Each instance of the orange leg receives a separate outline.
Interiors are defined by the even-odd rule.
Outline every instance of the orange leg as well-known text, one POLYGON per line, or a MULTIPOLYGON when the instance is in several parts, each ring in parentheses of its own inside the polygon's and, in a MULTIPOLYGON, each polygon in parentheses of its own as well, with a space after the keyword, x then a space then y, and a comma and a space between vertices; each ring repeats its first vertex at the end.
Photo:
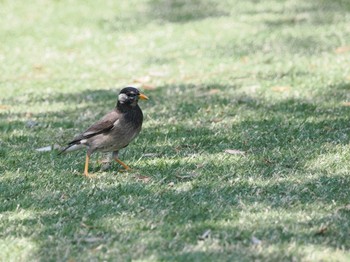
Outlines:
POLYGON ((90 156, 89 158, 89 154, 86 154, 86 159, 85 163, 84 174, 85 176, 89 176, 88 170, 89 160, 90 156))
POLYGON ((120 160, 117 158, 115 158, 115 161, 119 163, 121 165, 127 170, 128 170, 132 169, 120 160))

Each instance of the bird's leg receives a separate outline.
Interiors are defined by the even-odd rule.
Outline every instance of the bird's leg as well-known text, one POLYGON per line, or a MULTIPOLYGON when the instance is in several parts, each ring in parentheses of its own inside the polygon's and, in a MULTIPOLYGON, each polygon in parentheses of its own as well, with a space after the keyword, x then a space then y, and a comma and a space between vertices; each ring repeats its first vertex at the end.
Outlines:
POLYGON ((86 155, 85 167, 84 170, 84 174, 87 178, 89 176, 88 169, 89 162, 90 156, 90 155, 88 152, 86 155))
POLYGON ((128 170, 132 169, 120 160, 121 159, 116 158, 115 157, 115 161, 119 163, 121 165, 127 170, 128 170))
POLYGON ((126 171, 127 170, 131 170, 131 168, 121 161, 118 157, 118 151, 114 151, 112 155, 114 160, 124 167, 126 171))

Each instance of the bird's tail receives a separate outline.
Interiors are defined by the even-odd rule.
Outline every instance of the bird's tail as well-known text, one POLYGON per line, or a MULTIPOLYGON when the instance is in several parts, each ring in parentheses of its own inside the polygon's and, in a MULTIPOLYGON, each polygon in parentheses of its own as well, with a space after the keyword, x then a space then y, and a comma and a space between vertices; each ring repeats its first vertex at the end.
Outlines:
POLYGON ((73 151, 78 150, 84 147, 84 145, 80 144, 69 144, 68 146, 61 150, 58 154, 59 155, 63 154, 61 153, 69 152, 73 151))

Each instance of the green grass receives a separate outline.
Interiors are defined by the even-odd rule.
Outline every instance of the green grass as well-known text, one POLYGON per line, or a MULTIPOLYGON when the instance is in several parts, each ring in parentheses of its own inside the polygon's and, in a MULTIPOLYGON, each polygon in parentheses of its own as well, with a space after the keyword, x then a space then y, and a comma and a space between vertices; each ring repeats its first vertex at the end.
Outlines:
POLYGON ((198 0, 86 1, 51 0, 19 1, 1 0, 0 5, 0 117, 0 261, 315 261, 350 261, 350 161, 349 134, 350 126, 350 5, 347 0, 303 0, 231 1, 198 0), (122 152, 121 159, 134 168, 132 172, 121 172, 117 163, 104 172, 98 162, 101 155, 94 155, 89 166, 96 177, 89 179, 83 178, 84 151, 57 157, 57 152, 36 152, 36 148, 57 144, 63 145, 113 107, 120 88, 133 83, 139 84, 151 99, 141 105, 145 115, 144 127, 139 137, 122 152), (244 150, 245 155, 224 153, 226 149, 244 150), (209 230, 208 238, 200 239, 209 230))

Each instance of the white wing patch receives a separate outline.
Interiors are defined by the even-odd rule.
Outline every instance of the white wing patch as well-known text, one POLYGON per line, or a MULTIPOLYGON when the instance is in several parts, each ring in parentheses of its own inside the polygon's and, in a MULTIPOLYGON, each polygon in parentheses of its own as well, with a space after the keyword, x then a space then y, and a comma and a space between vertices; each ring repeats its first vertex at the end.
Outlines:
POLYGON ((119 119, 118 119, 113 123, 113 127, 117 126, 119 122, 119 119))

